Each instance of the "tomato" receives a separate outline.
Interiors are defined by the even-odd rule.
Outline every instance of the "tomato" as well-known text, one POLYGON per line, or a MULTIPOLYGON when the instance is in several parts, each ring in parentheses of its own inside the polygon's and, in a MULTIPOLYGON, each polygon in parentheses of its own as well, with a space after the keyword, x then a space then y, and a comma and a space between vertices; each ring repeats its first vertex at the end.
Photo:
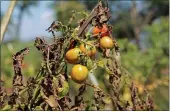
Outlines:
POLYGON ((104 24, 102 28, 100 28, 97 26, 94 27, 92 33, 94 35, 99 35, 97 34, 102 33, 101 36, 101 37, 106 36, 110 35, 109 34, 108 29, 106 24, 104 24))
POLYGON ((79 55, 82 51, 78 48, 72 48, 74 49, 69 49, 71 50, 67 51, 66 55, 66 59, 68 63, 73 64, 74 64, 78 63, 79 57, 79 55))
POLYGON ((71 73, 71 79, 75 82, 81 84, 82 83, 87 79, 88 75, 88 71, 87 67, 79 64, 78 64, 74 66, 73 67, 71 73))
MULTIPOLYGON (((81 44, 80 47, 81 51, 85 53, 86 54, 91 57, 94 56, 95 56, 96 52, 96 49, 94 45, 94 47, 90 45, 86 44, 85 46, 85 44, 81 44)), ((92 44, 93 43, 87 42, 88 43, 92 44)))
POLYGON ((105 48, 113 48, 114 44, 114 42, 110 37, 106 36, 105 36, 101 38, 100 41, 100 47, 105 48))

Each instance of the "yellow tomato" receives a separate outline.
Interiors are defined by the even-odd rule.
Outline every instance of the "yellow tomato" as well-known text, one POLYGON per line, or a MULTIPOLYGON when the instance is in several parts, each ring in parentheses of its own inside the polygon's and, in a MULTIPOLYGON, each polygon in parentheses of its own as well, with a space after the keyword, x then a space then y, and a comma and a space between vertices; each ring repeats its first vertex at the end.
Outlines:
POLYGON ((114 44, 114 42, 110 37, 106 36, 105 36, 101 38, 100 41, 100 47, 105 48, 113 48, 114 44))
POLYGON ((74 64, 78 63, 79 57, 80 52, 81 54, 81 50, 78 48, 72 48, 74 49, 69 49, 71 50, 67 51, 66 56, 66 60, 69 62, 67 63, 74 64))
POLYGON ((80 84, 84 82, 88 76, 88 71, 87 67, 79 64, 78 64, 74 66, 73 67, 71 73, 71 79, 75 82, 80 84))
MULTIPOLYGON (((92 46, 83 44, 81 44, 80 47, 81 51, 88 55, 89 57, 90 55, 90 57, 95 55, 96 53, 96 48, 92 46)), ((90 43, 89 41, 88 43, 90 43)), ((91 44, 92 44, 92 43, 91 42, 91 44)))

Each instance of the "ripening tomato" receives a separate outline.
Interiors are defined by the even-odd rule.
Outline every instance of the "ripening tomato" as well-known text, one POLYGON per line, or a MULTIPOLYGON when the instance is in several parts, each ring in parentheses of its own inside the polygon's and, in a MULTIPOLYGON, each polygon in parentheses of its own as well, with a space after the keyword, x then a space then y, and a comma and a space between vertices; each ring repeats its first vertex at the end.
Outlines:
POLYGON ((95 26, 93 29, 92 34, 95 35, 99 35, 97 34, 102 33, 101 36, 101 37, 106 36, 110 35, 109 34, 108 29, 106 24, 104 24, 103 27, 99 28, 101 27, 95 26))
POLYGON ((79 64, 78 64, 74 66, 73 67, 71 73, 71 79, 75 82, 81 84, 82 83, 87 79, 88 75, 88 71, 87 67, 79 64))
POLYGON ((83 52, 78 48, 72 48, 74 49, 69 49, 71 50, 67 51, 66 55, 66 59, 68 63, 73 64, 79 63, 78 62, 80 53, 83 52))
POLYGON ((101 38, 100 41, 100 47, 105 48, 110 48, 108 49, 113 48, 114 44, 114 42, 110 37, 106 36, 105 36, 101 38))
MULTIPOLYGON (((87 45, 83 44, 81 44, 80 47, 81 51, 85 53, 86 54, 91 57, 94 56, 95 56, 96 52, 96 49, 94 45, 94 47, 90 45, 85 44, 87 45)), ((92 44, 91 42, 87 42, 87 43, 91 43, 92 44)))

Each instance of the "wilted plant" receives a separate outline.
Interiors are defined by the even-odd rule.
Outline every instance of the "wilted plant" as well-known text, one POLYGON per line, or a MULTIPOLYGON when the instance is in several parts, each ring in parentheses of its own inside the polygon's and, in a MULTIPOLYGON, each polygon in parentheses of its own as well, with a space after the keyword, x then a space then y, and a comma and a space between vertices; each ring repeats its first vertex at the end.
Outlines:
MULTIPOLYGON (((102 2, 99 2, 88 16, 88 12, 78 12, 74 11, 73 15, 67 25, 63 25, 60 21, 54 21, 51 25, 47 30, 52 33, 53 37, 52 43, 49 43, 44 39, 40 37, 36 37, 34 45, 42 54, 43 60, 39 71, 34 77, 30 77, 25 86, 23 83, 23 76, 21 71, 23 58, 29 53, 30 47, 25 48, 13 55, 14 74, 13 81, 13 93, 9 95, 5 93, 3 86, 1 85, 0 92, 1 98, 0 107, 1 105, 1 110, 105 110, 104 106, 111 103, 113 106, 113 110, 153 110, 153 102, 150 95, 146 92, 146 96, 142 97, 138 95, 138 89, 133 82, 133 78, 127 71, 127 70, 120 65, 120 56, 119 49, 118 45, 116 41, 112 36, 112 26, 107 23, 110 17, 109 8, 103 6, 102 2), (109 75, 108 84, 109 88, 111 88, 109 93, 106 92, 99 87, 90 83, 87 78, 89 73, 94 71, 98 67, 103 68, 109 75), (74 100, 70 98, 69 93, 69 89, 70 85, 68 80, 72 80, 76 83, 81 85, 78 91, 79 91, 74 100), (93 99, 89 99, 89 101, 84 100, 83 95, 84 92, 87 91, 87 86, 93 88, 94 95, 93 99), (76 18, 76 14, 83 14, 84 18, 78 21, 78 27, 74 28, 71 25, 71 21, 76 18), (131 96, 130 100, 127 101, 121 98, 122 92, 125 88, 129 89, 131 96), (68 63, 74 64, 70 75, 67 70, 68 63), (55 32, 61 31, 63 35, 60 37, 55 37, 55 32), (102 54, 102 57, 107 61, 102 61, 98 59, 97 55, 102 54)), ((4 82, 1 80, 1 84, 4 82)))

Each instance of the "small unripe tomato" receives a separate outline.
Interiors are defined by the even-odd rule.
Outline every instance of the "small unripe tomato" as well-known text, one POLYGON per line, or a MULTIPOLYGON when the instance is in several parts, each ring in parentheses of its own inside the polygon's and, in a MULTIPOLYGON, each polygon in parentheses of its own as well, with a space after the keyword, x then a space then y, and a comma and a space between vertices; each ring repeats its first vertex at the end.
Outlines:
POLYGON ((113 48, 114 44, 114 42, 110 37, 106 36, 105 36, 101 38, 100 41, 100 47, 105 48, 109 48, 107 49, 113 48))
POLYGON ((106 36, 108 36, 109 35, 107 25, 105 23, 101 28, 97 26, 94 27, 92 33, 94 35, 99 35, 97 34, 102 33, 101 36, 101 37, 106 36))
POLYGON ((71 50, 67 51, 66 55, 66 59, 68 63, 73 64, 79 63, 78 62, 80 53, 83 52, 78 48, 72 48, 74 49, 69 49, 71 50))
POLYGON ((75 82, 81 84, 82 83, 87 79, 88 75, 88 71, 87 67, 79 64, 78 64, 74 66, 73 67, 71 73, 71 79, 75 82))
MULTIPOLYGON (((80 50, 86 54, 90 57, 94 56, 96 54, 96 50, 95 46, 92 46, 87 44, 85 45, 86 44, 81 44, 80 46, 80 50)), ((90 43, 90 42, 86 42, 89 43, 90 43)), ((93 43, 91 43, 91 44, 92 44, 93 43)))

